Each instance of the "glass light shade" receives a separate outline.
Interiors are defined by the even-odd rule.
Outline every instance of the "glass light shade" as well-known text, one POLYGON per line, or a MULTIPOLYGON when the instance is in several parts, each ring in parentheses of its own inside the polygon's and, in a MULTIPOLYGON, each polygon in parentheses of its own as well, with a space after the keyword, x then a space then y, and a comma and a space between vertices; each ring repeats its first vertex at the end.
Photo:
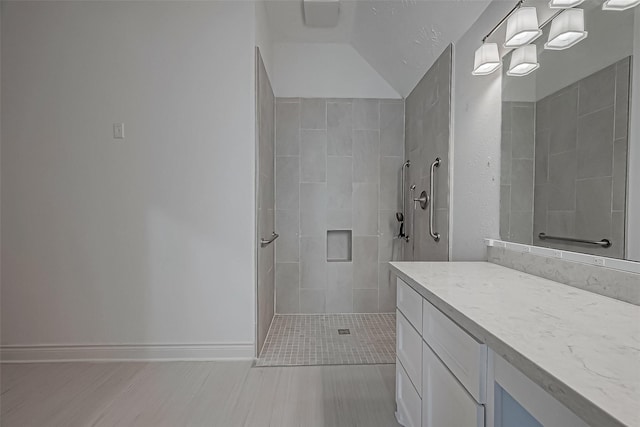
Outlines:
POLYGON ((537 49, 536 45, 527 45, 517 49, 512 52, 510 66, 507 72, 507 76, 526 76, 539 68, 539 64, 537 60, 537 49))
POLYGON ((549 8, 554 9, 565 9, 572 8, 581 4, 585 1, 583 0, 551 0, 549 3, 549 8))
POLYGON ((535 7, 521 7, 507 20, 506 39, 503 47, 510 48, 517 48, 529 44, 540 36, 542 32, 539 28, 537 16, 537 12, 535 7))
POLYGON ((485 43, 477 49, 475 53, 473 75, 487 75, 492 73, 501 67, 501 60, 499 54, 497 43, 485 43))
POLYGON ((629 9, 640 5, 640 0, 608 0, 603 3, 602 10, 609 10, 620 11, 629 9))
POLYGON ((554 50, 559 50, 568 49, 587 37, 587 33, 584 29, 584 9, 567 9, 552 20, 548 41, 544 44, 545 49, 554 50))

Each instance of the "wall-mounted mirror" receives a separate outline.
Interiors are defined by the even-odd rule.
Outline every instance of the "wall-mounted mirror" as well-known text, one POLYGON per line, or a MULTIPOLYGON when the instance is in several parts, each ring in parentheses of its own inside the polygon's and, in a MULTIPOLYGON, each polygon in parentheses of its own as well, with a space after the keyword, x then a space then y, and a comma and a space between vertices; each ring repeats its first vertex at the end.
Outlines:
POLYGON ((546 50, 543 45, 548 41, 551 24, 546 25, 540 38, 535 41, 540 68, 525 77, 507 76, 513 52, 503 58, 500 233, 503 240, 625 259, 625 223, 629 220, 626 199, 629 183, 627 178, 628 140, 630 124, 631 72, 634 47, 634 9, 616 12, 602 10, 602 1, 588 0, 579 7, 583 8, 587 38, 567 50, 546 50))

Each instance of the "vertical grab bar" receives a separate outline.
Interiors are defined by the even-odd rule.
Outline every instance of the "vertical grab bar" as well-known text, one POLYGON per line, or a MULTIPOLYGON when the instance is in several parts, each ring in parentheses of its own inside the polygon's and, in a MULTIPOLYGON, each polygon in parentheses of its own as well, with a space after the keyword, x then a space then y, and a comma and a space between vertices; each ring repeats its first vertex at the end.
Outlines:
POLYGON ((440 239, 440 234, 434 231, 434 226, 435 202, 434 195, 435 197, 434 186, 434 169, 440 166, 441 160, 438 156, 431 165, 430 170, 430 194, 429 201, 430 199, 429 208, 430 206, 429 215, 429 234, 437 243, 440 239))
MULTIPOLYGON (((410 161, 408 160, 403 163, 401 170, 401 198, 402 204, 401 211, 403 224, 406 220, 406 210, 405 205, 406 201, 405 188, 405 176, 406 168, 410 167, 410 161)), ((408 237, 401 232, 399 237, 404 237, 405 241, 409 241, 408 237)))

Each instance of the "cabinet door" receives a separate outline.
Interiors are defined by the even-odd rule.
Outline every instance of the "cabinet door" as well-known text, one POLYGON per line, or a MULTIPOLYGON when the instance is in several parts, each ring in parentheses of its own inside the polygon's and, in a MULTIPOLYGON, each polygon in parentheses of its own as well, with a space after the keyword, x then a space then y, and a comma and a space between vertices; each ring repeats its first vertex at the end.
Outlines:
POLYGON ((422 427, 484 427, 484 406, 477 403, 466 390, 433 352, 428 345, 423 344, 422 418, 422 427))
POLYGON ((422 368, 422 338, 400 311, 397 311, 396 321, 397 325, 396 339, 397 347, 397 356, 417 391, 421 394, 422 368))
POLYGON ((421 410, 422 402, 418 394, 399 360, 396 360, 396 398, 397 410, 396 417, 399 423, 405 427, 420 427, 421 421, 421 410))

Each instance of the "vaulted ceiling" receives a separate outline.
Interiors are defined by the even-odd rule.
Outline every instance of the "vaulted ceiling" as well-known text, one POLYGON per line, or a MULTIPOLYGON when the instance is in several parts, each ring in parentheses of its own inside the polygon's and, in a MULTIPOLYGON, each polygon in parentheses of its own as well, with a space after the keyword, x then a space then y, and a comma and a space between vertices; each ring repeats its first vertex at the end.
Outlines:
POLYGON ((330 29, 309 28, 304 25, 302 0, 267 0, 266 5, 268 22, 274 42, 313 43, 349 43, 401 96, 406 97, 448 44, 462 36, 489 4, 490 0, 361 0, 351 1, 341 0, 339 25, 330 29))

